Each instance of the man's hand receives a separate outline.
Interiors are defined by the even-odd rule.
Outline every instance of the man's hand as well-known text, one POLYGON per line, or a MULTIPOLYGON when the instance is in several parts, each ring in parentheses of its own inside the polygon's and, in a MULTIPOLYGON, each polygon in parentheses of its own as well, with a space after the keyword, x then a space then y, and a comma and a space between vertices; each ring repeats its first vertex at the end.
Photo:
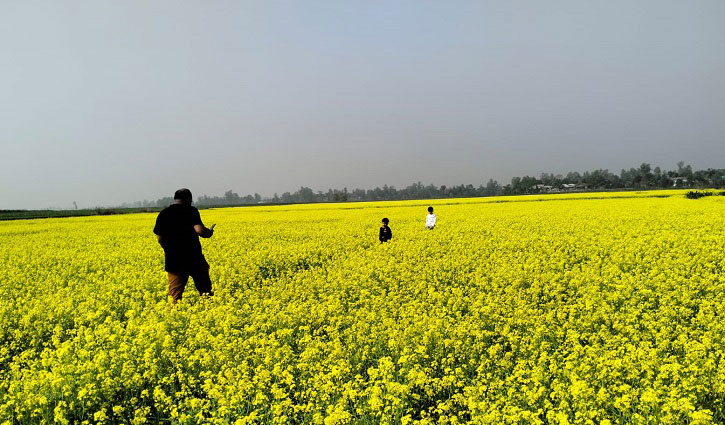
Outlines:
POLYGON ((215 230, 207 228, 201 224, 198 224, 193 227, 198 235, 203 238, 209 238, 213 235, 214 231, 215 230))

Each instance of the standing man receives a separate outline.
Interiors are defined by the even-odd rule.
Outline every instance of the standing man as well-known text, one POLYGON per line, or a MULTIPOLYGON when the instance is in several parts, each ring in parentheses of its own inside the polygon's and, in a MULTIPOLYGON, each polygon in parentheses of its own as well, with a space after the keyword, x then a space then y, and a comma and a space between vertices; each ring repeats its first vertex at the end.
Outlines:
POLYGON ((192 195, 189 189, 184 188, 176 191, 174 195, 174 203, 163 210, 159 214, 153 231, 157 236, 158 241, 165 253, 165 269, 168 274, 169 284, 168 294, 176 302, 181 299, 190 275, 193 279, 196 287, 200 294, 213 295, 209 273, 209 265, 203 256, 199 237, 210 238, 213 234, 214 225, 207 229, 202 222, 198 209, 192 206, 192 195))

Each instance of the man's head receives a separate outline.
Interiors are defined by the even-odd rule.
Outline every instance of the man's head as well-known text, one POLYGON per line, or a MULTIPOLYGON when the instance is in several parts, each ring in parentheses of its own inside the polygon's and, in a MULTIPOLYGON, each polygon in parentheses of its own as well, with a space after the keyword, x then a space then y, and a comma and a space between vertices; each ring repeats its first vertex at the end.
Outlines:
POLYGON ((191 205, 192 201, 192 194, 190 190, 186 188, 182 188, 182 189, 177 190, 174 195, 174 199, 175 203, 179 203, 189 205, 191 205))
POLYGON ((428 210, 428 212, 432 214, 434 210, 432 206, 429 206, 427 210, 428 210))
POLYGON ((389 219, 387 218, 383 218, 382 221, 383 226, 387 226, 389 222, 389 219))

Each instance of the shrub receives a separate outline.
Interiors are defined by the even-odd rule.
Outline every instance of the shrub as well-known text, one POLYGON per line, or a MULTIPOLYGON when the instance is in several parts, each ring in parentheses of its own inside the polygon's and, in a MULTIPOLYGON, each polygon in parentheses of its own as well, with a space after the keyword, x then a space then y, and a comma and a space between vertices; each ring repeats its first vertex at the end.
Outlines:
POLYGON ((689 199, 697 199, 708 196, 712 196, 713 194, 712 192, 706 191, 690 191, 686 193, 686 197, 689 199))

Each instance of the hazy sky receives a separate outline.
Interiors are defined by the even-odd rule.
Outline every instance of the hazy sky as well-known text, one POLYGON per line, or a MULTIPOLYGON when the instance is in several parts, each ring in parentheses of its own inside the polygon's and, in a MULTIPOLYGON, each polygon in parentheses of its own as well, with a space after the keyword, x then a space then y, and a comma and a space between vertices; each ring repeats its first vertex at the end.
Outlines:
POLYGON ((661 0, 591 1, 308 1, 19 1, 0 2, 0 209, 57 207, 110 205, 171 195, 184 185, 197 194, 219 195, 229 188, 243 195, 258 192, 266 196, 307 186, 317 190, 347 187, 371 188, 388 183, 400 187, 415 181, 438 184, 483 183, 490 177, 507 184, 512 176, 604 168, 615 171, 648 162, 672 170, 681 159, 698 168, 725 167, 725 5, 722 0, 665 1, 661 0))

